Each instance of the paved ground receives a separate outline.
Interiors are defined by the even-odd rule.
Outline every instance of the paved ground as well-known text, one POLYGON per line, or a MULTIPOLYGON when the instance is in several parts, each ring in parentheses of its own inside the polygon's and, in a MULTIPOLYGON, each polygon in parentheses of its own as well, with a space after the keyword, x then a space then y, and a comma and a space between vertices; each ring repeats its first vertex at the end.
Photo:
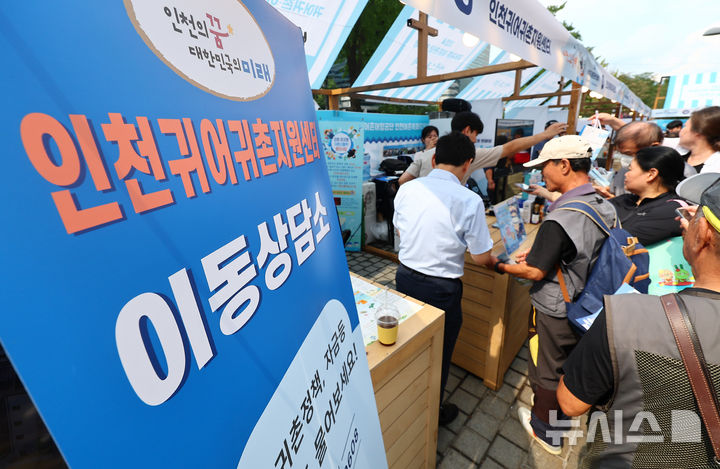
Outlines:
MULTIPOLYGON (((447 427, 439 427, 437 469, 477 469, 504 468, 573 469, 578 467, 578 458, 584 444, 580 443, 572 447, 565 446, 560 456, 550 455, 529 438, 517 419, 517 406, 530 406, 531 393, 527 377, 528 348, 524 345, 506 373, 503 386, 496 393, 483 385, 482 380, 453 364, 444 396, 461 409, 458 418, 447 427)), ((394 281, 396 266, 393 262, 364 252, 347 254, 350 271, 381 284, 395 288, 394 281)))

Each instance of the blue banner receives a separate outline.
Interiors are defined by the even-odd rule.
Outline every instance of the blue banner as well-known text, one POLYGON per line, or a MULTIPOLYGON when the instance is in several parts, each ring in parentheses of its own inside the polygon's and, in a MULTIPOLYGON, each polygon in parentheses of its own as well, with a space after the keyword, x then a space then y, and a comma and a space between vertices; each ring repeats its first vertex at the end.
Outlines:
POLYGON ((318 137, 300 33, 264 0, 90 2, 79 0, 60 3, 8 3, 0 7, 0 41, 6 65, 1 81, 6 94, 2 111, 6 181, 0 187, 5 213, 0 249, 6 274, 0 288, 5 305, 0 321, 0 340, 68 464, 74 468, 119 467, 339 467, 387 468, 377 413, 326 167, 318 137))

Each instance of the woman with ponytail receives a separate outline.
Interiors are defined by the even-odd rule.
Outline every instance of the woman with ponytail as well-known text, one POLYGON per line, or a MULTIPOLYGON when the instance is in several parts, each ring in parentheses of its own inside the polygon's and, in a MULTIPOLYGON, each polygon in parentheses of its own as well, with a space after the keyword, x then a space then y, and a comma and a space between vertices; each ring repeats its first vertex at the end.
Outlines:
POLYGON ((638 238, 641 243, 646 246, 674 236, 681 236, 681 228, 674 211, 681 205, 675 192, 675 188, 684 177, 684 161, 678 152, 671 148, 662 146, 653 146, 641 149, 636 154, 625 176, 625 187, 628 193, 609 200, 615 207, 623 228, 638 238))

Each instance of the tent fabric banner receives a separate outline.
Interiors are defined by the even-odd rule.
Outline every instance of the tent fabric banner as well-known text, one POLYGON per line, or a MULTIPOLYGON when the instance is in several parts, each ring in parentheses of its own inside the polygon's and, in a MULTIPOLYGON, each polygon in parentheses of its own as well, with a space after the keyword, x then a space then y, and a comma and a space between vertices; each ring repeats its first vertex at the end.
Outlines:
POLYGON ((664 109, 653 109, 651 115, 652 119, 685 119, 689 118, 694 109, 688 108, 668 108, 664 109))
MULTIPOLYGON (((555 73, 547 70, 545 70, 530 83, 526 88, 522 90, 521 95, 528 95, 549 93, 553 93, 558 91, 561 77, 555 73)), ((509 101, 506 105, 506 109, 511 109, 519 107, 532 106, 536 106, 541 104, 549 98, 531 98, 533 99, 509 101)), ((564 87, 565 90, 572 84, 568 82, 564 87)))
POLYGON ((718 72, 707 72, 705 73, 697 73, 673 76, 670 77, 667 93, 663 108, 665 109, 684 108, 694 109, 720 105, 720 77, 718 77, 718 72))
POLYGON ((308 71, 311 87, 316 89, 321 87, 329 71, 346 41, 352 29, 366 5, 368 0, 318 0, 308 1, 286 0, 266 0, 298 27, 307 35, 305 50, 308 71))
POLYGON ((4 216, 0 252, 6 274, 1 287, 5 313, 0 315, 0 341, 70 468, 186 467, 261 468, 284 467, 342 467, 387 468, 375 400, 334 203, 321 146, 299 31, 264 0, 74 1, 44 4, 40 15, 36 3, 11 2, 0 5, 0 42, 7 71, 0 80, 6 92, 0 122, 3 133, 6 179, 0 190, 4 216), (352 456, 344 446, 354 440, 352 456))
MULTIPOLYGON (((510 95, 514 92, 515 74, 514 71, 499 73, 476 77, 455 97, 469 101, 484 99, 502 98, 510 95)), ((536 75, 540 69, 536 67, 526 69, 522 70, 521 81, 521 87, 536 75)), ((508 54, 503 51, 495 60, 491 61, 491 65, 507 62, 508 54)))
POLYGON ((594 58, 580 42, 573 38, 561 23, 539 2, 529 2, 525 0, 457 0, 453 1, 427 0, 404 0, 406 4, 419 9, 436 18, 548 70, 555 72, 566 79, 574 81, 619 102, 648 115, 651 109, 642 103, 628 88, 608 72, 598 65, 594 58))
MULTIPOLYGON (((419 11, 406 5, 398 16, 369 61, 353 85, 353 87, 383 83, 417 77, 418 32, 407 26, 407 20, 411 18, 418 20, 419 11)), ((434 18, 428 18, 430 27, 438 29, 438 37, 428 37, 428 75, 448 73, 467 69, 471 63, 488 45, 482 41, 469 48, 463 42, 463 31, 434 18)), ((433 101, 438 99, 452 83, 452 80, 440 83, 404 88, 375 91, 368 93, 379 96, 408 99, 433 101)))
POLYGON ((404 154, 411 154, 422 149, 423 145, 420 139, 421 131, 429 122, 429 117, 424 115, 386 114, 351 112, 347 111, 319 110, 317 114, 318 121, 336 121, 361 123, 364 134, 364 158, 363 179, 367 180, 384 174, 379 169, 380 163, 387 157, 394 157, 404 154))

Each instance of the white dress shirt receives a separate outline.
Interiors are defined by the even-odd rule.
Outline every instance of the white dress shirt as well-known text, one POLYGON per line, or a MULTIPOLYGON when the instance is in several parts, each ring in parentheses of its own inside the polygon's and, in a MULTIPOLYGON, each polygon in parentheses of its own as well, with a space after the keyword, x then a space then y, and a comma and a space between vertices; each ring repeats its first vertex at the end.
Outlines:
POLYGON ((471 254, 481 254, 490 250, 493 244, 485 218, 485 210, 481 198, 476 194, 462 185, 455 175, 442 169, 434 169, 428 176, 413 180, 401 186, 395 198, 395 212, 393 221, 400 238, 399 261, 406 266, 427 275, 446 278, 458 278, 463 275, 465 251, 469 250, 471 254))
MULTIPOLYGON (((476 148, 476 155, 468 171, 462 181, 463 186, 466 183, 471 173, 478 169, 489 167, 494 167, 502 156, 502 145, 488 149, 486 148, 476 148)), ((406 171, 414 177, 425 177, 433 170, 432 159, 435 153, 435 148, 429 150, 425 150, 414 155, 413 161, 406 171)))
POLYGON ((716 173, 720 172, 720 152, 715 152, 706 160, 700 172, 701 173, 716 173))

